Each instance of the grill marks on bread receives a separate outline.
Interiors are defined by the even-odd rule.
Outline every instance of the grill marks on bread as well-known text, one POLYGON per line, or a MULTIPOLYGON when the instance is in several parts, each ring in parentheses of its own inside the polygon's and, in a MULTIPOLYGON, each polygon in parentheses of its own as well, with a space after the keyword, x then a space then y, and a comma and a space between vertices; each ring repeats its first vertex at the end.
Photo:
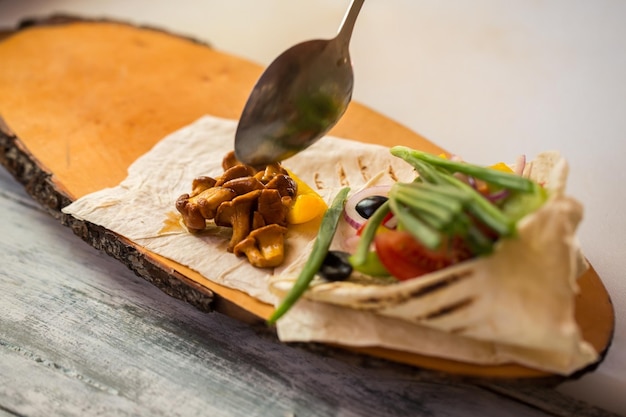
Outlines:
MULTIPOLYGON (((356 164, 362 180, 367 183, 372 177, 368 164, 367 159, 359 155, 356 159, 356 164)), ((346 167, 341 163, 337 163, 335 174, 339 185, 343 187, 350 186, 350 182, 346 167)), ((318 191, 328 188, 328 185, 321 179, 324 175, 319 172, 315 172, 313 175, 313 183, 318 191)), ((383 172, 394 182, 398 181, 398 178, 392 165, 388 165, 383 172)))
POLYGON ((445 305, 441 307, 437 310, 432 311, 422 316, 416 318, 417 321, 428 320, 432 320, 443 317, 456 312, 459 312, 472 305, 474 301, 474 297, 467 297, 462 299, 445 305))
MULTIPOLYGON (((472 270, 466 270, 449 274, 434 282, 420 286, 412 291, 408 291, 400 293, 386 294, 382 292, 381 296, 372 296, 368 298, 361 299, 359 302, 361 308, 381 312, 386 309, 395 307, 410 302, 417 305, 422 300, 426 303, 428 297, 436 296, 446 290, 450 290, 455 286, 465 282, 473 276, 472 270)), ((475 295, 466 296, 460 297, 455 297, 443 303, 439 303, 430 310, 422 311, 417 315, 413 317, 412 321, 417 322, 425 322, 443 319, 454 314, 462 314, 474 305, 478 297, 475 295)), ((461 333, 464 329, 461 328, 456 330, 461 333)))

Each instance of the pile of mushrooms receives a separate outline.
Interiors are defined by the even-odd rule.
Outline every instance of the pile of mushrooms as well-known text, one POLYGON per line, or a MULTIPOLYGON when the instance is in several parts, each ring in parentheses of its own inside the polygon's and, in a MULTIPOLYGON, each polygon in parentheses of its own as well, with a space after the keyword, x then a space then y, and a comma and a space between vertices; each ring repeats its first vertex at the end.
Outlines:
POLYGON ((284 236, 287 231, 287 215, 297 190, 297 184, 278 163, 269 165, 263 170, 258 170, 237 160, 231 151, 223 160, 222 165, 224 172, 219 178, 204 176, 193 179, 191 193, 181 195, 176 202, 176 208, 181 213, 183 221, 189 231, 196 232, 204 230, 207 226, 207 220, 212 220, 216 226, 232 227, 232 235, 228 245, 228 251, 240 256, 245 255, 253 266, 262 268, 275 267, 284 261, 284 236))

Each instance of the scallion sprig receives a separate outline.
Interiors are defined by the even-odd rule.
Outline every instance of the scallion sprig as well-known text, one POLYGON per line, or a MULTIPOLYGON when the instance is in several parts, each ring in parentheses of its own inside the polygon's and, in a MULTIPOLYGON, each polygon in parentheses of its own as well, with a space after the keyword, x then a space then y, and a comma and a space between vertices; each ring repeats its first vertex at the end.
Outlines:
POLYGON ((290 309, 308 288, 311 282, 320 269, 328 251, 336 231, 339 220, 343 212, 346 199, 349 191, 348 186, 340 190, 329 207, 326 211, 321 222, 318 234, 313 246, 311 253, 292 288, 276 309, 268 320, 268 324, 273 324, 290 309))
POLYGON ((419 176, 411 183, 396 183, 391 188, 388 202, 375 213, 366 225, 352 263, 364 262, 378 228, 389 211, 396 216, 401 227, 410 233, 427 248, 435 250, 440 248, 443 242, 450 242, 452 238, 461 238, 473 255, 483 255, 491 252, 495 241, 503 237, 512 237, 516 232, 516 222, 520 217, 520 213, 533 211, 545 200, 545 194, 537 184, 526 178, 517 175, 463 162, 450 160, 406 147, 398 146, 391 149, 392 154, 404 160, 415 168, 419 176), (502 208, 490 201, 473 186, 455 176, 457 172, 483 181, 492 187, 511 191, 515 205, 505 202, 502 208), (520 198, 527 195, 532 197, 520 198))
POLYGON ((402 146, 391 147, 391 154, 404 160, 413 165, 415 160, 422 161, 434 167, 442 168, 451 173, 458 172, 504 188, 526 192, 532 192, 536 184, 529 179, 515 174, 492 169, 465 162, 451 160, 421 151, 402 146))

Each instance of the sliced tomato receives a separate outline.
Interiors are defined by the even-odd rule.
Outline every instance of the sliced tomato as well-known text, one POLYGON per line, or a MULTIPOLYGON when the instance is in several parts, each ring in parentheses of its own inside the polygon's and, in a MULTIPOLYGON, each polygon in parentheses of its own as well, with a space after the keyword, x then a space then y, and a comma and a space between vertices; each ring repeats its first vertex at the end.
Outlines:
MULTIPOLYGON (((381 226, 378 227, 377 233, 379 233, 388 230, 392 230, 396 228, 397 222, 392 212, 389 212, 384 218, 382 222, 381 226)), ((367 225, 367 220, 357 229, 356 234, 357 236, 361 236, 366 225, 367 225)))
POLYGON ((445 267, 451 264, 452 261, 446 248, 434 251, 425 247, 408 232, 395 230, 384 233, 377 234, 374 240, 375 249, 381 262, 389 272, 393 276, 400 280, 405 280, 419 276, 445 267))

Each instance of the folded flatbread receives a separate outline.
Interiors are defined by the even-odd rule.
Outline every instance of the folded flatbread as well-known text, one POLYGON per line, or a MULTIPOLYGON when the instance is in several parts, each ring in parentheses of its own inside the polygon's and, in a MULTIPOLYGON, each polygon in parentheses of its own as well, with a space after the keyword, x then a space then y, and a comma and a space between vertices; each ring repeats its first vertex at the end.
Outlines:
MULTIPOLYGON (((390 284, 348 282, 332 283, 316 280, 305 296, 277 325, 280 340, 329 342, 359 346, 378 346, 481 364, 517 363, 551 372, 568 374, 596 360, 598 354, 582 338, 574 317, 574 297, 577 290, 576 279, 587 268, 574 233, 582 215, 582 206, 564 193, 568 165, 554 152, 539 156, 529 167, 530 177, 543 183, 550 191, 550 200, 540 209, 518 223, 519 237, 500 241, 493 255, 468 261, 414 280, 390 284)), ((317 230, 306 225, 290 228, 286 238, 286 259, 281 267, 271 270, 253 268, 246 260, 226 251, 228 239, 223 228, 209 228, 199 235, 189 233, 182 227, 171 227, 176 197, 187 192, 193 179, 200 175, 219 176, 223 156, 231 150, 237 122, 206 116, 167 137, 130 166, 127 178, 117 186, 87 195, 64 208, 64 212, 107 228, 154 252, 194 269, 212 281, 242 291, 266 303, 276 304, 292 285, 310 252, 317 230)), ((283 164, 330 202, 340 188, 349 185, 354 193, 365 186, 413 180, 415 174, 411 166, 390 154, 387 148, 326 136, 304 152, 286 160, 283 164)), ((340 223, 332 248, 342 249, 353 232, 346 223, 340 223)))

